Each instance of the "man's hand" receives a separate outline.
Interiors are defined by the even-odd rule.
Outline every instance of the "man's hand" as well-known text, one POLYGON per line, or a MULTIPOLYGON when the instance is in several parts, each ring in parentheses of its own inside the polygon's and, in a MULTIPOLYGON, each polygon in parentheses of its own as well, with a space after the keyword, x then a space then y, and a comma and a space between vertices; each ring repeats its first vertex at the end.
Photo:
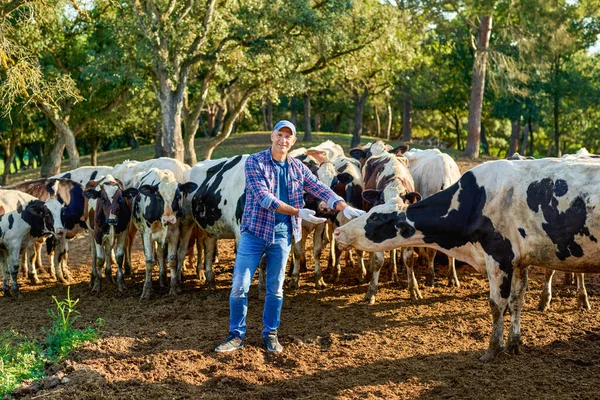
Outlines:
POLYGON ((343 213, 346 218, 350 219, 350 220, 366 213, 365 211, 348 206, 347 206, 343 209, 343 213))
POLYGON ((303 208, 298 210, 298 217, 299 217, 304 220, 311 223, 318 224, 326 222, 327 220, 328 219, 324 218, 315 217, 315 211, 308 209, 303 208))

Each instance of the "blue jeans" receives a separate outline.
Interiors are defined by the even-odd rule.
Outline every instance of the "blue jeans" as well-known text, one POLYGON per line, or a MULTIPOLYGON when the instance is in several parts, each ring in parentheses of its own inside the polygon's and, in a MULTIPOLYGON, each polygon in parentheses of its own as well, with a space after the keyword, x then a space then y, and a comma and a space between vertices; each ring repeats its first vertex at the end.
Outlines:
POLYGON ((234 267, 230 297, 230 326, 229 333, 244 339, 246 332, 246 320, 248 304, 248 293, 252 280, 263 254, 266 254, 266 295, 263 313, 263 336, 278 329, 283 300, 283 286, 287 261, 291 248, 291 234, 277 233, 275 237, 275 242, 270 244, 248 232, 244 231, 241 236, 237 251, 234 267))

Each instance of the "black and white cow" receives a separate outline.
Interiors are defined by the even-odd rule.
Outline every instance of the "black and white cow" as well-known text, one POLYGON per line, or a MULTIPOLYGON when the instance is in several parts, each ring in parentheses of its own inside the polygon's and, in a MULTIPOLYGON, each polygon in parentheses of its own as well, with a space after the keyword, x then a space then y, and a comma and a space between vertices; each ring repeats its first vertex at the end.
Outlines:
POLYGON ((186 182, 194 182, 199 188, 193 193, 192 204, 192 210, 193 218, 207 235, 204 241, 205 250, 204 263, 207 284, 211 287, 216 287, 216 282, 212 267, 217 239, 234 239, 238 243, 241 235, 240 231, 241 219, 245 202, 245 163, 248 155, 239 155, 234 157, 209 160, 196 164, 191 170, 186 173, 186 182))
POLYGON ((102 177, 112 173, 113 167, 105 166, 85 166, 79 168, 61 173, 51 177, 50 179, 69 179, 78 183, 84 186, 90 181, 99 179, 102 177))
POLYGON ((493 327, 488 349, 480 360, 491 361, 503 348, 503 316, 508 307, 511 312, 511 324, 506 351, 517 353, 521 342, 520 319, 527 283, 527 269, 530 265, 568 272, 600 272, 598 238, 600 234, 600 210, 597 206, 600 200, 600 164, 578 160, 543 159, 527 161, 495 161, 480 165, 465 173, 456 184, 424 200, 408 206, 398 200, 374 208, 364 215, 337 229, 334 235, 339 245, 356 247, 363 250, 382 251, 403 246, 423 246, 432 247, 469 264, 488 276, 493 327))
POLYGON ((128 238, 128 229, 132 213, 131 199, 137 195, 138 190, 134 188, 123 189, 123 185, 110 174, 97 181, 88 182, 84 194, 88 199, 88 210, 86 223, 91 232, 90 237, 92 256, 92 292, 100 293, 102 283, 103 265, 105 265, 106 275, 112 279, 110 255, 115 249, 118 272, 117 277, 117 285, 120 292, 124 291, 123 265, 125 250, 128 238))
POLYGON ((5 296, 11 295, 18 296, 19 292, 17 277, 19 269, 20 254, 28 248, 32 248, 35 242, 39 239, 54 234, 54 218, 52 212, 45 206, 44 202, 34 197, 21 192, 3 189, 0 193, 0 261, 3 273, 3 290, 5 296), (8 289, 10 280, 12 292, 8 289))
MULTIPOLYGON (((457 182, 461 175, 459 168, 455 161, 448 155, 436 149, 418 150, 414 148, 402 155, 407 158, 409 162, 408 168, 414 180, 416 191, 420 193, 422 198, 426 198, 436 193, 449 187, 456 182, 457 182)), ((434 261, 437 251, 430 248, 416 248, 416 251, 426 260, 428 267, 428 272, 426 282, 427 286, 435 286, 435 274, 434 261)), ((454 258, 449 257, 448 286, 460 286, 456 271, 454 258)))
POLYGON ((152 168, 148 171, 141 173, 134 179, 134 185, 140 192, 133 202, 133 220, 135 228, 141 233, 146 263, 146 277, 141 299, 149 299, 152 285, 152 273, 155 263, 155 243, 160 268, 159 279, 161 287, 166 286, 166 262, 170 271, 171 280, 170 287, 170 294, 175 294, 181 291, 179 280, 181 273, 181 264, 178 264, 178 250, 180 234, 180 221, 183 214, 183 198, 197 188, 197 184, 190 182, 182 184, 177 181, 171 171, 152 168))
MULTIPOLYGON (((60 220, 55 221, 56 235, 49 237, 46 241, 50 264, 50 273, 53 279, 58 279, 62 284, 67 284, 70 279, 70 273, 67 266, 68 248, 67 239, 71 239, 86 228, 83 220, 85 201, 82 185, 69 179, 38 179, 7 186, 6 189, 17 190, 31 195, 47 203, 50 208, 54 204, 50 200, 55 199, 61 204, 60 220)), ((35 265, 29 264, 29 276, 33 283, 38 283, 35 265)), ((41 241, 36 244, 36 264, 41 268, 41 241)))
POLYGON ((169 170, 174 174, 175 178, 178 182, 183 183, 185 179, 185 173, 191 169, 190 166, 178 160, 167 157, 159 157, 161 158, 152 159, 140 162, 138 161, 126 161, 115 166, 112 170, 111 174, 117 179, 121 181, 124 187, 133 187, 135 177, 140 173, 146 172, 151 168, 155 168, 163 170, 169 170))

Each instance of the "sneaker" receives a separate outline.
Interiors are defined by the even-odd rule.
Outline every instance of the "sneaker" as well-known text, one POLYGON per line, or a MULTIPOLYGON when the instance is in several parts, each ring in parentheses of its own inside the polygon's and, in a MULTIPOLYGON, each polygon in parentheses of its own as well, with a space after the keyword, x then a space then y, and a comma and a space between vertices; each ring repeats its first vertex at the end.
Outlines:
POLYGON ((278 338, 276 333, 270 333, 267 335, 263 336, 263 343, 267 351, 272 352, 282 352, 283 348, 281 344, 279 343, 278 338))
POLYGON ((245 340, 233 334, 229 334, 226 340, 215 348, 214 352, 229 352, 244 348, 245 340))

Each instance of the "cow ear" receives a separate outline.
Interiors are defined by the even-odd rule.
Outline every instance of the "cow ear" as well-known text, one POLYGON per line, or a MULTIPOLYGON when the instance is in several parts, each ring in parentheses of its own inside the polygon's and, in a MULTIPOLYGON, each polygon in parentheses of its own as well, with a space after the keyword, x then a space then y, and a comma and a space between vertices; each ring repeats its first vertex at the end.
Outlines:
POLYGON ((419 192, 410 192, 405 195, 405 201, 411 204, 415 203, 423 199, 419 192))
POLYGON ((359 148, 353 148, 355 149, 351 149, 349 153, 352 157, 358 160, 362 160, 361 159, 366 157, 366 152, 363 150, 359 148))
POLYGON ((45 208, 44 202, 43 202, 39 200, 34 200, 29 202, 25 208, 27 211, 35 215, 39 215, 43 213, 46 207, 45 208))
POLYGON ((89 199, 98 199, 101 195, 100 191, 93 189, 88 189, 84 191, 84 196, 88 198, 89 199))
POLYGON ((353 180, 353 176, 350 173, 344 172, 337 175, 338 181, 346 185, 350 184, 353 180))
POLYGON ((413 227, 405 221, 407 220, 402 220, 398 222, 396 222, 395 226, 399 234, 404 238, 408 238, 414 235, 416 231, 414 227, 413 227))
MULTIPOLYGON (((141 192, 141 188, 139 190, 136 188, 128 188, 122 192, 122 196, 128 198, 132 198, 138 195, 139 192, 141 192)), ((142 187, 145 186, 149 186, 151 185, 143 185, 142 187)), ((154 187, 154 186, 150 186, 152 187, 154 187)))
POLYGON ((139 193, 144 195, 146 196, 150 196, 155 194, 158 188, 156 187, 158 186, 151 185, 147 185, 147 184, 139 187, 139 193))
POLYGON ((390 153, 398 155, 401 155, 410 150, 410 146, 406 144, 402 144, 389 151, 390 153))
POLYGON ((179 190, 184 193, 188 194, 193 192, 194 191, 198 188, 198 185, 196 183, 192 182, 187 182, 183 184, 179 184, 179 190))
POLYGON ((370 189, 372 190, 366 190, 362 192, 362 196, 364 200, 372 204, 378 204, 380 201, 382 197, 383 191, 374 189, 370 189))

